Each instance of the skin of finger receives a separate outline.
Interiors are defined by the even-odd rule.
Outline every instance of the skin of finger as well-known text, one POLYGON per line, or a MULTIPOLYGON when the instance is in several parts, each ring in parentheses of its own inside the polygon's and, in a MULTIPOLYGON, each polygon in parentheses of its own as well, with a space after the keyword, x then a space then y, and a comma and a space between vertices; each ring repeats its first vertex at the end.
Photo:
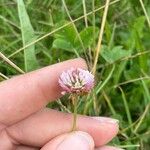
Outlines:
POLYGON ((1 123, 0 124, 0 133, 5 127, 6 129, 6 125, 5 125, 1 123))
MULTIPOLYGON (((70 114, 60 112, 53 110, 47 109, 45 109, 16 124, 6 129, 10 136, 15 138, 18 142, 23 144, 26 145, 38 146, 42 147, 42 146, 53 138, 59 135, 66 133, 70 131, 72 126, 72 115, 70 114)), ((90 134, 93 138, 96 146, 100 146, 105 144, 111 140, 117 134, 118 130, 118 124, 111 123, 99 121, 90 117, 84 116, 78 116, 77 121, 77 130, 85 131, 86 132, 90 134)))
POLYGON ((87 68, 85 61, 83 59, 79 58, 80 59, 75 59, 66 61, 46 67, 39 70, 28 73, 18 76, 6 81, 0 83, 0 122, 6 125, 10 125, 14 123, 19 121, 44 107, 48 102, 56 99, 61 96, 61 90, 59 85, 58 84, 58 79, 60 74, 67 69, 69 69, 72 67, 76 68, 78 67, 83 68, 87 68))
POLYGON ((6 130, 2 130, 0 133, 0 149, 3 150, 15 150, 18 144, 18 143, 7 134, 6 130))
POLYGON ((53 139, 44 146, 41 150, 71 150, 69 149, 74 150, 94 150, 94 143, 93 139, 88 133, 80 131, 77 131, 73 132, 61 135, 53 139))
POLYGON ((97 150, 122 150, 124 149, 116 148, 118 147, 108 146, 104 146, 102 147, 94 149, 97 150))
POLYGON ((18 150, 40 150, 40 148, 31 147, 27 146, 19 146, 15 149, 18 150))

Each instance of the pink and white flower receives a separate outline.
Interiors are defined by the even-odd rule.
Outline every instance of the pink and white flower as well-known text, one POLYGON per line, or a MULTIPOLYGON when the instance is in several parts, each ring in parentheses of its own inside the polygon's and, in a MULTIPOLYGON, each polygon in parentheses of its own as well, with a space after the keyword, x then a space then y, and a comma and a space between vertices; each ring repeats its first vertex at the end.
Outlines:
POLYGON ((71 93, 80 95, 89 93, 90 91, 94 86, 94 77, 88 70, 84 70, 80 68, 72 68, 68 70, 63 72, 62 73, 59 78, 59 81, 58 81, 62 89, 62 94, 65 95, 66 93, 70 93, 71 95, 71 93))

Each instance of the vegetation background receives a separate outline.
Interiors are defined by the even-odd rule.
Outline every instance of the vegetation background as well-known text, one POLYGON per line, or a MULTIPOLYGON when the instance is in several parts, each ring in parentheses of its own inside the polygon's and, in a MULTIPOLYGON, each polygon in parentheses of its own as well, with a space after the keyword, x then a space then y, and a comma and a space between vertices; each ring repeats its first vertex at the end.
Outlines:
MULTIPOLYGON (((120 120, 120 131, 117 137, 110 144, 129 150, 150 150, 150 74, 150 0, 37 0, 0 0, 0 81, 10 78, 15 75, 21 74, 33 70, 64 60, 78 57, 82 57, 86 59, 89 65, 89 69, 95 72, 96 68, 96 84, 95 88, 91 94, 83 98, 78 105, 78 112, 82 114, 114 117, 120 120)), ((63 111, 71 111, 71 106, 65 99, 49 105, 49 107, 58 108, 63 111)))

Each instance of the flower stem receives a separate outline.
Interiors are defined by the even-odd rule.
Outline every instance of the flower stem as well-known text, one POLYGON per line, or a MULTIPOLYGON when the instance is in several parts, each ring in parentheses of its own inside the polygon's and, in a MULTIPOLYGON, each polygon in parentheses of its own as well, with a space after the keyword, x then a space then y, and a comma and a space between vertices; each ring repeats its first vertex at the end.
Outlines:
POLYGON ((70 131, 75 131, 76 130, 77 116, 77 105, 78 97, 74 95, 72 97, 73 108, 74 107, 73 113, 73 117, 72 130, 70 131))

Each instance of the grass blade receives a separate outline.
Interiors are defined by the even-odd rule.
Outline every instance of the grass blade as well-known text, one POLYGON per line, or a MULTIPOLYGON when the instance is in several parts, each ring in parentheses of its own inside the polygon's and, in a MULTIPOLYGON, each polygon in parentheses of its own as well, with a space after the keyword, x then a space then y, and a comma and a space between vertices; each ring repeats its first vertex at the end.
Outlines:
POLYGON ((96 96, 98 94, 107 83, 112 76, 113 73, 115 68, 115 65, 113 65, 111 70, 110 73, 102 83, 102 84, 99 85, 96 90, 96 96))
MULTIPOLYGON (((19 17, 20 21, 21 29, 22 38, 23 46, 24 47, 35 40, 36 40, 36 39, 33 28, 31 24, 30 20, 25 7, 23 0, 17 0, 18 8, 19 17)), ((38 68, 38 63, 36 58, 35 49, 35 45, 33 44, 27 48, 24 49, 24 55, 25 67, 25 71, 30 71, 35 69, 38 68)))
MULTIPOLYGON (((129 125, 133 124, 132 123, 132 119, 130 111, 126 97, 124 92, 120 86, 119 88, 121 92, 123 101, 125 108, 125 110, 126 112, 129 125)), ((133 130, 133 128, 131 127, 132 132, 133 130)))

